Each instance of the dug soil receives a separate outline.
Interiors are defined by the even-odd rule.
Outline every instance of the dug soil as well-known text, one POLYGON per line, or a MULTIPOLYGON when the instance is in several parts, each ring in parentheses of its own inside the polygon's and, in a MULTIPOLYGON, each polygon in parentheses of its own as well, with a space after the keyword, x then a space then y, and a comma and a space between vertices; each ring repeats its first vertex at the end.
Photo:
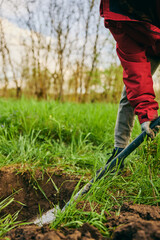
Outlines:
MULTIPOLYGON (((58 230, 52 230, 46 225, 40 227, 33 224, 22 226, 12 229, 3 239, 30 240, 28 239, 37 240, 103 240, 107 239, 120 240, 160 240, 160 208, 155 206, 137 205, 132 205, 127 203, 122 206, 118 215, 117 214, 118 210, 116 207, 109 213, 105 213, 106 220, 105 224, 110 233, 110 237, 105 237, 94 227, 86 223, 80 229, 72 229, 62 228, 58 230)), ((60 207, 63 207, 65 203, 69 200, 76 185, 80 178, 75 176, 71 176, 64 173, 61 169, 48 170, 44 173, 37 169, 34 173, 26 169, 22 171, 19 166, 1 168, 0 173, 0 195, 2 200, 13 194, 15 201, 6 208, 3 209, 0 213, 1 217, 8 213, 12 214, 21 209, 21 210, 18 216, 18 220, 24 222, 28 222, 39 214, 39 208, 44 212, 52 208, 54 204, 60 204, 60 207)), ((83 202, 77 206, 78 207, 83 207, 83 202)), ((84 210, 86 211, 90 211, 89 207, 84 210)), ((101 209, 97 209, 98 212, 101 209)))

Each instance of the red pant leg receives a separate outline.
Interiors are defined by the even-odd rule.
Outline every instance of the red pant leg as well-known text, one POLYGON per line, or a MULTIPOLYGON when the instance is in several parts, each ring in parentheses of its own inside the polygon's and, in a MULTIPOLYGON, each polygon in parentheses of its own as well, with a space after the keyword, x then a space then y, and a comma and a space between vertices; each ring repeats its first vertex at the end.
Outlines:
POLYGON ((123 69, 123 79, 126 86, 127 97, 131 104, 134 108, 135 112, 138 116, 140 123, 147 121, 151 121, 158 116, 157 111, 158 107, 158 103, 154 100, 155 98, 155 94, 153 88, 153 82, 151 74, 151 68, 150 63, 147 59, 146 54, 146 46, 141 43, 140 44, 127 35, 123 29, 110 28, 110 30, 115 39, 117 43, 117 53, 120 59, 123 69))

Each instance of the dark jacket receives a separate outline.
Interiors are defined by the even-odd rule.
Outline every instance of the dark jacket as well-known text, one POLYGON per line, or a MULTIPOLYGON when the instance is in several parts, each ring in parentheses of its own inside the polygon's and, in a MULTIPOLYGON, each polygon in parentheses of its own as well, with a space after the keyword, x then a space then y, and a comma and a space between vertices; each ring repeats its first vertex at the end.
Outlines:
MULTIPOLYGON (((127 21, 138 21, 147 23, 150 28, 151 26, 151 30, 158 32, 157 31, 156 27, 157 28, 160 28, 160 0, 101 0, 100 9, 101 16, 105 18, 105 20, 127 21)), ((159 33, 159 29, 158 30, 159 33)))

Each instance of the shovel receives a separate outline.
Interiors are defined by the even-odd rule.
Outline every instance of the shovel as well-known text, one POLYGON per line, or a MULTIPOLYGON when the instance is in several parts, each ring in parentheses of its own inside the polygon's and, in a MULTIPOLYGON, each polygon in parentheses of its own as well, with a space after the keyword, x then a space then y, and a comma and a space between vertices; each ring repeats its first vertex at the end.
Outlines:
MULTIPOLYGON (((77 200, 77 198, 82 196, 88 192, 92 186, 94 182, 95 182, 103 177, 106 173, 110 171, 117 166, 119 166, 123 164, 125 158, 135 150, 144 140, 146 136, 146 132, 144 131, 136 138, 122 151, 110 162, 108 164, 107 163, 103 169, 99 169, 97 175, 93 178, 74 196, 73 196, 72 200, 69 200, 63 208, 62 211, 66 211, 64 210, 73 202, 77 200)), ((55 214, 56 216, 57 209, 55 208, 53 209, 52 209, 43 214, 41 217, 34 220, 34 224, 40 225, 41 226, 44 224, 48 224, 54 221, 56 217, 55 214)), ((159 126, 160 124, 160 117, 159 117, 151 123, 150 128, 153 129, 157 126, 159 126)))

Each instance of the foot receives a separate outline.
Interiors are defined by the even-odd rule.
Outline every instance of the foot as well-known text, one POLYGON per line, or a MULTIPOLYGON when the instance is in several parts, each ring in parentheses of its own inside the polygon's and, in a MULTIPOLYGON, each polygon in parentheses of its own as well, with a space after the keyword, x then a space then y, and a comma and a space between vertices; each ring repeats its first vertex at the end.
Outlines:
MULTIPOLYGON (((107 160, 106 165, 112 161, 124 148, 119 148, 115 147, 112 152, 111 154, 112 154, 110 158, 107 160)), ((101 167, 98 171, 97 169, 96 176, 102 171, 102 169, 101 167)), ((124 163, 123 162, 120 166, 121 171, 124 167, 124 163)))
POLYGON ((112 152, 112 153, 111 157, 107 160, 106 164, 110 163, 124 148, 121 148, 115 147, 112 152))

